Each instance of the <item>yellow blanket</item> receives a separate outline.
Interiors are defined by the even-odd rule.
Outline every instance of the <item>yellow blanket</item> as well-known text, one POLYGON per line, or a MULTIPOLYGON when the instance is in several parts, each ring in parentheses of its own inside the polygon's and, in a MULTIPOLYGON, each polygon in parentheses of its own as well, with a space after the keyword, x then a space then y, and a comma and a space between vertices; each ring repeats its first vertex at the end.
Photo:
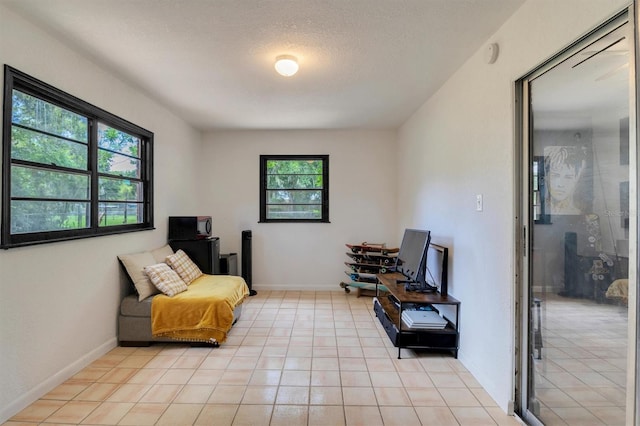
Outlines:
POLYGON ((617 279, 609 286, 606 292, 605 297, 609 299, 615 299, 620 301, 625 304, 629 303, 628 302, 628 279, 617 279))
POLYGON ((152 335, 156 337, 165 337, 180 340, 221 343, 225 341, 233 322, 233 309, 242 303, 249 293, 248 288, 243 278, 235 276, 217 275, 204 275, 195 280, 188 286, 188 290, 171 297, 161 294, 153 298, 151 309, 152 335))

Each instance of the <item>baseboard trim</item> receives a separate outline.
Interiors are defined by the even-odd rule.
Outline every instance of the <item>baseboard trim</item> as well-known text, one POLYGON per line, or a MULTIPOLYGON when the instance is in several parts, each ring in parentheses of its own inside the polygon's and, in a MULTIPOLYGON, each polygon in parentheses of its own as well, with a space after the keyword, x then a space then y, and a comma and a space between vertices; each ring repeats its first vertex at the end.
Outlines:
POLYGON ((284 284, 271 284, 273 285, 265 284, 261 284, 257 287, 252 285, 252 289, 257 291, 259 295, 261 291, 317 291, 321 292, 328 291, 345 291, 337 284, 334 286, 319 286, 315 287, 306 285, 302 286, 299 284, 294 284, 288 285, 284 284))
POLYGON ((55 374, 51 376, 24 394, 20 396, 6 406, 0 409, 0 425, 9 419, 68 379, 99 358, 117 346, 117 339, 114 337, 70 364, 55 374))

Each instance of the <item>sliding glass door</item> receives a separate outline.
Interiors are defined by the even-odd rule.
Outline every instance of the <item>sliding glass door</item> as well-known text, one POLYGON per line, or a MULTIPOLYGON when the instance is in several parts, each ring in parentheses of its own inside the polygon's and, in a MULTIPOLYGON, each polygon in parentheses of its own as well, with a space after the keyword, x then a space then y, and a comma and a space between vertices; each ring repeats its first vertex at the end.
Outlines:
POLYGON ((523 246, 519 306, 520 341, 518 351, 521 355, 517 392, 520 414, 532 423, 625 425, 633 418, 635 362, 629 363, 630 356, 635 359, 635 339, 629 339, 629 333, 635 334, 636 230, 636 199, 635 118, 633 73, 634 41, 632 25, 626 13, 612 20, 521 81, 522 121, 523 129, 521 179, 523 246))

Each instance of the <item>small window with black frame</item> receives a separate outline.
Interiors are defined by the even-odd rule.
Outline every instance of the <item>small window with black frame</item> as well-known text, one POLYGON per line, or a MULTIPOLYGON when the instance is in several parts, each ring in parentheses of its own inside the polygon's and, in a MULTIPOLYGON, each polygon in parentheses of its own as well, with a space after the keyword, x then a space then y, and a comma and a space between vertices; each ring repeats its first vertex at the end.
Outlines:
POLYGON ((329 155, 260 155, 260 222, 329 222, 329 155))

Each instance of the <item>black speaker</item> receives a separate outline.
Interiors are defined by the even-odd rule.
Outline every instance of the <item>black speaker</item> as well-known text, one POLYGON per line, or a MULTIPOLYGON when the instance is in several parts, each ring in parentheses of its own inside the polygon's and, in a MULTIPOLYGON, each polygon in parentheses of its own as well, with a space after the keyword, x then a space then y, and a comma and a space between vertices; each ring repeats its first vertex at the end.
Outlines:
POLYGON ((242 267, 242 276, 247 284, 250 292, 250 296, 254 296, 258 293, 252 289, 252 234, 251 230, 246 230, 242 232, 242 257, 241 261, 242 267))
POLYGON ((577 245, 577 233, 573 232, 565 232, 564 263, 564 290, 559 293, 561 296, 576 297, 580 297, 578 285, 578 276, 579 270, 578 266, 577 245))

